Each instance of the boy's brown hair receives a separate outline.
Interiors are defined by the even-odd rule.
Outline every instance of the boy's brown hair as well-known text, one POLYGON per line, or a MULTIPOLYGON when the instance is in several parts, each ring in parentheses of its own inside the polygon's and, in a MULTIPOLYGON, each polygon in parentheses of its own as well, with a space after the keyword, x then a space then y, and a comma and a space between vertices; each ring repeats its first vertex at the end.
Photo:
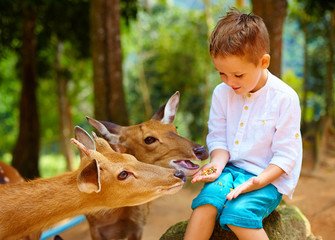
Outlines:
POLYGON ((251 62, 257 65, 260 59, 264 54, 268 54, 270 51, 270 43, 267 29, 261 17, 251 14, 244 14, 235 9, 233 9, 219 20, 210 37, 210 53, 212 57, 220 56, 225 57, 231 55, 246 57, 251 62))

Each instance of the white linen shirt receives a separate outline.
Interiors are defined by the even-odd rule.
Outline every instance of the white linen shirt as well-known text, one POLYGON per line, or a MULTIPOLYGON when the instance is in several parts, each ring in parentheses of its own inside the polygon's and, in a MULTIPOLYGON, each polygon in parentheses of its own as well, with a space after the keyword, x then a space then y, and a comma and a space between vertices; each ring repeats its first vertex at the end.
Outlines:
POLYGON ((272 183, 277 188, 280 193, 287 195, 291 198, 298 181, 301 169, 302 157, 302 142, 300 130, 300 125, 301 113, 299 99, 295 91, 280 79, 268 72, 268 79, 264 87, 253 93, 249 93, 245 95, 237 95, 232 88, 223 83, 219 84, 214 90, 212 100, 208 125, 209 131, 207 138, 207 145, 210 152, 216 149, 222 149, 227 150, 230 154, 229 162, 235 166, 257 175, 267 168, 270 163, 276 165, 286 172, 272 183))

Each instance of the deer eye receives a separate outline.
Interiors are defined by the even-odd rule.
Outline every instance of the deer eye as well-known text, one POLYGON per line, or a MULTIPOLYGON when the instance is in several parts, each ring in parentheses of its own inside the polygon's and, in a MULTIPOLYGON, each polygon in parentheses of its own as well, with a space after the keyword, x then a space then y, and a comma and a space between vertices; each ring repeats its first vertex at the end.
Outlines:
POLYGON ((118 176, 118 180, 125 180, 129 175, 127 171, 122 171, 118 176))
POLYGON ((157 139, 153 137, 149 136, 150 137, 145 138, 145 140, 144 140, 146 144, 150 144, 154 143, 157 139))

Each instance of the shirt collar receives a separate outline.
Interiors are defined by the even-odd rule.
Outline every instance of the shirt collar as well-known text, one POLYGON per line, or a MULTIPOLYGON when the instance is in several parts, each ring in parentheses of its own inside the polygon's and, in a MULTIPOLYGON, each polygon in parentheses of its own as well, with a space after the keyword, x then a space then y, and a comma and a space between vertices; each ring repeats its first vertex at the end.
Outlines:
POLYGON ((268 89, 270 76, 271 73, 267 70, 267 80, 264 86, 255 92, 251 93, 250 92, 244 95, 245 98, 248 99, 254 99, 261 95, 263 93, 268 89))

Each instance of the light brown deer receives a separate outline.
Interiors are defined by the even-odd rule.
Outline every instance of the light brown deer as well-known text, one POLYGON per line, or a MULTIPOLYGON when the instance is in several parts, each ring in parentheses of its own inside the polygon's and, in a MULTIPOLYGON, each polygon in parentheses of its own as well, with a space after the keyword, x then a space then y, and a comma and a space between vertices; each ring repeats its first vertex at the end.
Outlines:
MULTIPOLYGON (((178 91, 168 100, 168 102, 160 108, 150 120, 137 125, 127 127, 108 122, 96 120, 88 117, 89 123, 118 151, 124 151, 136 157, 139 161, 160 166, 182 170, 188 176, 194 174, 200 166, 190 161, 203 160, 208 158, 207 148, 182 137, 177 133, 176 128, 173 124, 177 110, 180 96, 178 91)), ((137 240, 141 239, 143 228, 145 225, 149 207, 148 203, 144 205, 107 210, 102 213, 97 213, 86 215, 90 228, 91 237, 95 240, 112 239, 122 239, 137 240)))
MULTIPOLYGON (((15 168, 10 165, 0 161, 0 184, 14 184, 17 183, 25 182, 25 180, 15 168)), ((32 233, 19 239, 20 240, 39 240, 41 235, 41 232, 36 232, 38 233, 32 233)), ((2 186, 0 185, 0 189, 2 186)))
POLYGON ((137 161, 135 157, 127 154, 121 154, 114 151, 104 139, 95 137, 95 142, 82 128, 75 127, 76 136, 81 140, 72 139, 72 141, 79 149, 82 163, 78 170, 47 179, 39 179, 27 182, 3 185, 0 189, 1 202, 0 213, 0 240, 15 240, 30 233, 42 230, 66 218, 102 209, 136 205, 145 203, 166 194, 172 194, 181 189, 185 180, 185 175, 180 171, 154 166, 137 161))

